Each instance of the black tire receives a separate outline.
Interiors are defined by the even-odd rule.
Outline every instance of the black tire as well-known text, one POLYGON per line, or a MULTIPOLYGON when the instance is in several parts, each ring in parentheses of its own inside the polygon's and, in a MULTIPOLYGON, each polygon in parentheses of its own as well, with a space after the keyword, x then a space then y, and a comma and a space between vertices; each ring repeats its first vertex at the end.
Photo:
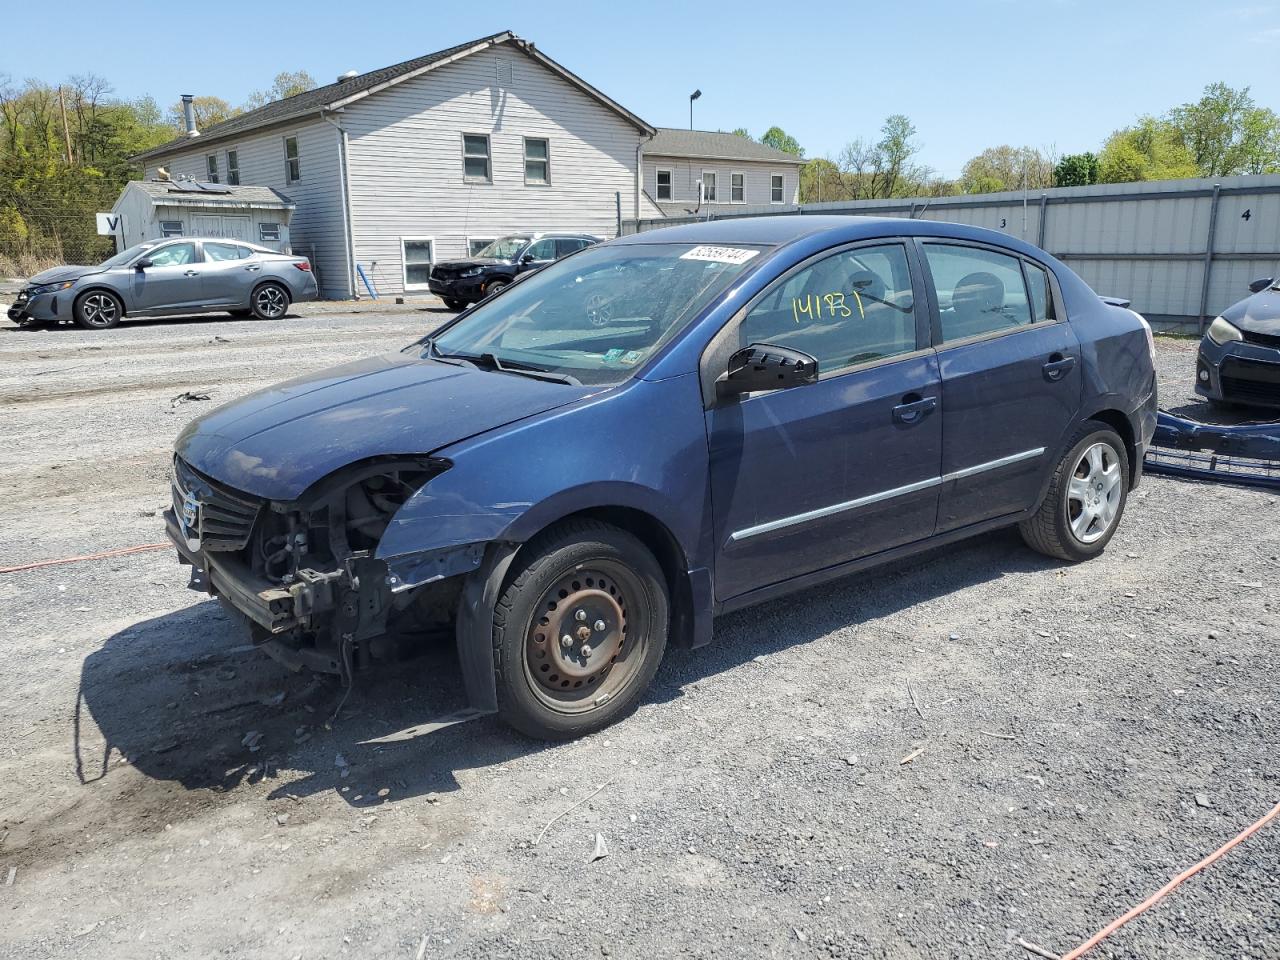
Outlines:
POLYGON ((454 311, 460 311, 466 308, 467 302, 464 300, 445 298, 443 301, 447 309, 454 311))
POLYGON ((494 612, 492 636, 500 718, 517 730, 536 739, 559 740, 581 736, 604 727, 634 709, 650 683, 663 657, 669 629, 669 601, 665 577, 656 559, 636 537, 610 525, 586 520, 561 523, 529 542, 516 557, 494 612))
POLYGON ((1026 544, 1044 555, 1071 562, 1079 562, 1093 558, 1103 551, 1120 524, 1127 501, 1131 470, 1125 445, 1115 430, 1091 420, 1079 429, 1066 454, 1057 466, 1044 500, 1035 514, 1019 524, 1019 530, 1026 544), (1098 463, 1116 466, 1118 477, 1110 478, 1106 469, 1098 471, 1092 461, 1092 451, 1100 446, 1098 463))
POLYGON ((486 286, 484 292, 485 299, 491 297, 498 293, 508 285, 508 281, 504 280, 495 280, 486 286))
POLYGON ((109 291, 103 290, 91 290, 81 295, 76 301, 73 307, 73 315, 75 323, 84 329, 97 330, 109 329, 117 326, 124 314, 124 307, 119 297, 109 291))
POLYGON ((244 319, 253 315, 253 311, 249 309, 235 309, 227 311, 230 316, 237 319, 244 319))
POLYGON ((281 283, 268 282, 260 285, 254 289, 251 299, 251 312, 254 318, 261 320, 274 320, 284 318, 292 299, 288 291, 281 283))

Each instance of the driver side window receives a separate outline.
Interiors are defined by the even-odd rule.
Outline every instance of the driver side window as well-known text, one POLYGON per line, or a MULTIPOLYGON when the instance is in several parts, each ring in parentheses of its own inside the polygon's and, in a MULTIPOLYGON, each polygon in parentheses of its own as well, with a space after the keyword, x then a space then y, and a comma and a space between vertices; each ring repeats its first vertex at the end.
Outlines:
POLYGON ((556 259, 555 239, 542 239, 531 245, 526 252, 526 256, 532 256, 535 261, 546 261, 556 259))
POLYGON ((195 245, 191 243, 178 243, 165 246, 156 250, 148 256, 154 266, 169 266, 189 264, 195 262, 195 245))
POLYGON ((907 256, 903 245, 895 243, 849 249, 814 262, 778 282, 745 315, 738 330, 738 346, 766 343, 797 349, 817 358, 819 374, 824 376, 870 362, 913 352, 917 349, 914 299, 907 256))

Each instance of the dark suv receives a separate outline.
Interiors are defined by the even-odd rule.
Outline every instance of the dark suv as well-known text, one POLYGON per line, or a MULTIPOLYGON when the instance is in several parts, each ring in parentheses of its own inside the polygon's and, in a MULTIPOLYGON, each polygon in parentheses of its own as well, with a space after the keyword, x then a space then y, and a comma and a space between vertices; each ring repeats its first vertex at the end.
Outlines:
POLYGON ((1026 242, 977 227, 921 220, 807 215, 733 219, 656 230, 594 246, 521 280, 403 350, 315 373, 242 398, 193 422, 178 439, 168 533, 199 587, 223 599, 262 649, 286 663, 351 676, 354 671, 453 628, 469 703, 537 737, 576 737, 614 720, 638 703, 669 644, 696 648, 712 640, 714 616, 995 528, 1017 525, 1030 547, 1063 561, 1097 557, 1117 530, 1157 422, 1153 341, 1142 316, 1100 299, 1069 267, 1026 242), (618 308, 604 325, 573 324, 585 288, 616 288, 618 308))
POLYGON ((600 238, 592 235, 568 233, 531 233, 508 235, 493 241, 471 257, 440 262, 434 266, 429 276, 429 290, 441 297, 449 309, 460 310, 497 292, 514 280, 519 274, 539 269, 567 255, 599 242, 600 238))

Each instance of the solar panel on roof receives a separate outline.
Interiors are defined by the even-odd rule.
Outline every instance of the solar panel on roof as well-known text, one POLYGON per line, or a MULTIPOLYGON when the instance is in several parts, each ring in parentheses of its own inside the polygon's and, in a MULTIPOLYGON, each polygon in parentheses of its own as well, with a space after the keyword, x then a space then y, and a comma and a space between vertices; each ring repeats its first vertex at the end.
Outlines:
POLYGON ((167 192, 176 193, 196 193, 227 194, 231 193, 231 187, 215 183, 192 180, 174 181, 167 192))

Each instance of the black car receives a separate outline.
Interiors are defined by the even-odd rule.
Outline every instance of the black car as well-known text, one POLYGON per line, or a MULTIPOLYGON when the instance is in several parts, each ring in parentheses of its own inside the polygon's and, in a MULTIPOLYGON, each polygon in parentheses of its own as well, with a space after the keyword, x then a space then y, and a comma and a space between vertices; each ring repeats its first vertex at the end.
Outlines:
POLYGON ((1213 321, 1202 338, 1197 363, 1196 392, 1218 406, 1244 405, 1280 408, 1280 280, 1268 276, 1250 283, 1251 295, 1231 306, 1213 321))
POLYGON ((497 292, 515 279, 519 274, 539 269, 567 255, 599 242, 601 238, 585 234, 543 232, 508 235, 493 241, 472 257, 441 262, 433 267, 429 276, 429 290, 441 297, 449 309, 460 310, 497 292))

